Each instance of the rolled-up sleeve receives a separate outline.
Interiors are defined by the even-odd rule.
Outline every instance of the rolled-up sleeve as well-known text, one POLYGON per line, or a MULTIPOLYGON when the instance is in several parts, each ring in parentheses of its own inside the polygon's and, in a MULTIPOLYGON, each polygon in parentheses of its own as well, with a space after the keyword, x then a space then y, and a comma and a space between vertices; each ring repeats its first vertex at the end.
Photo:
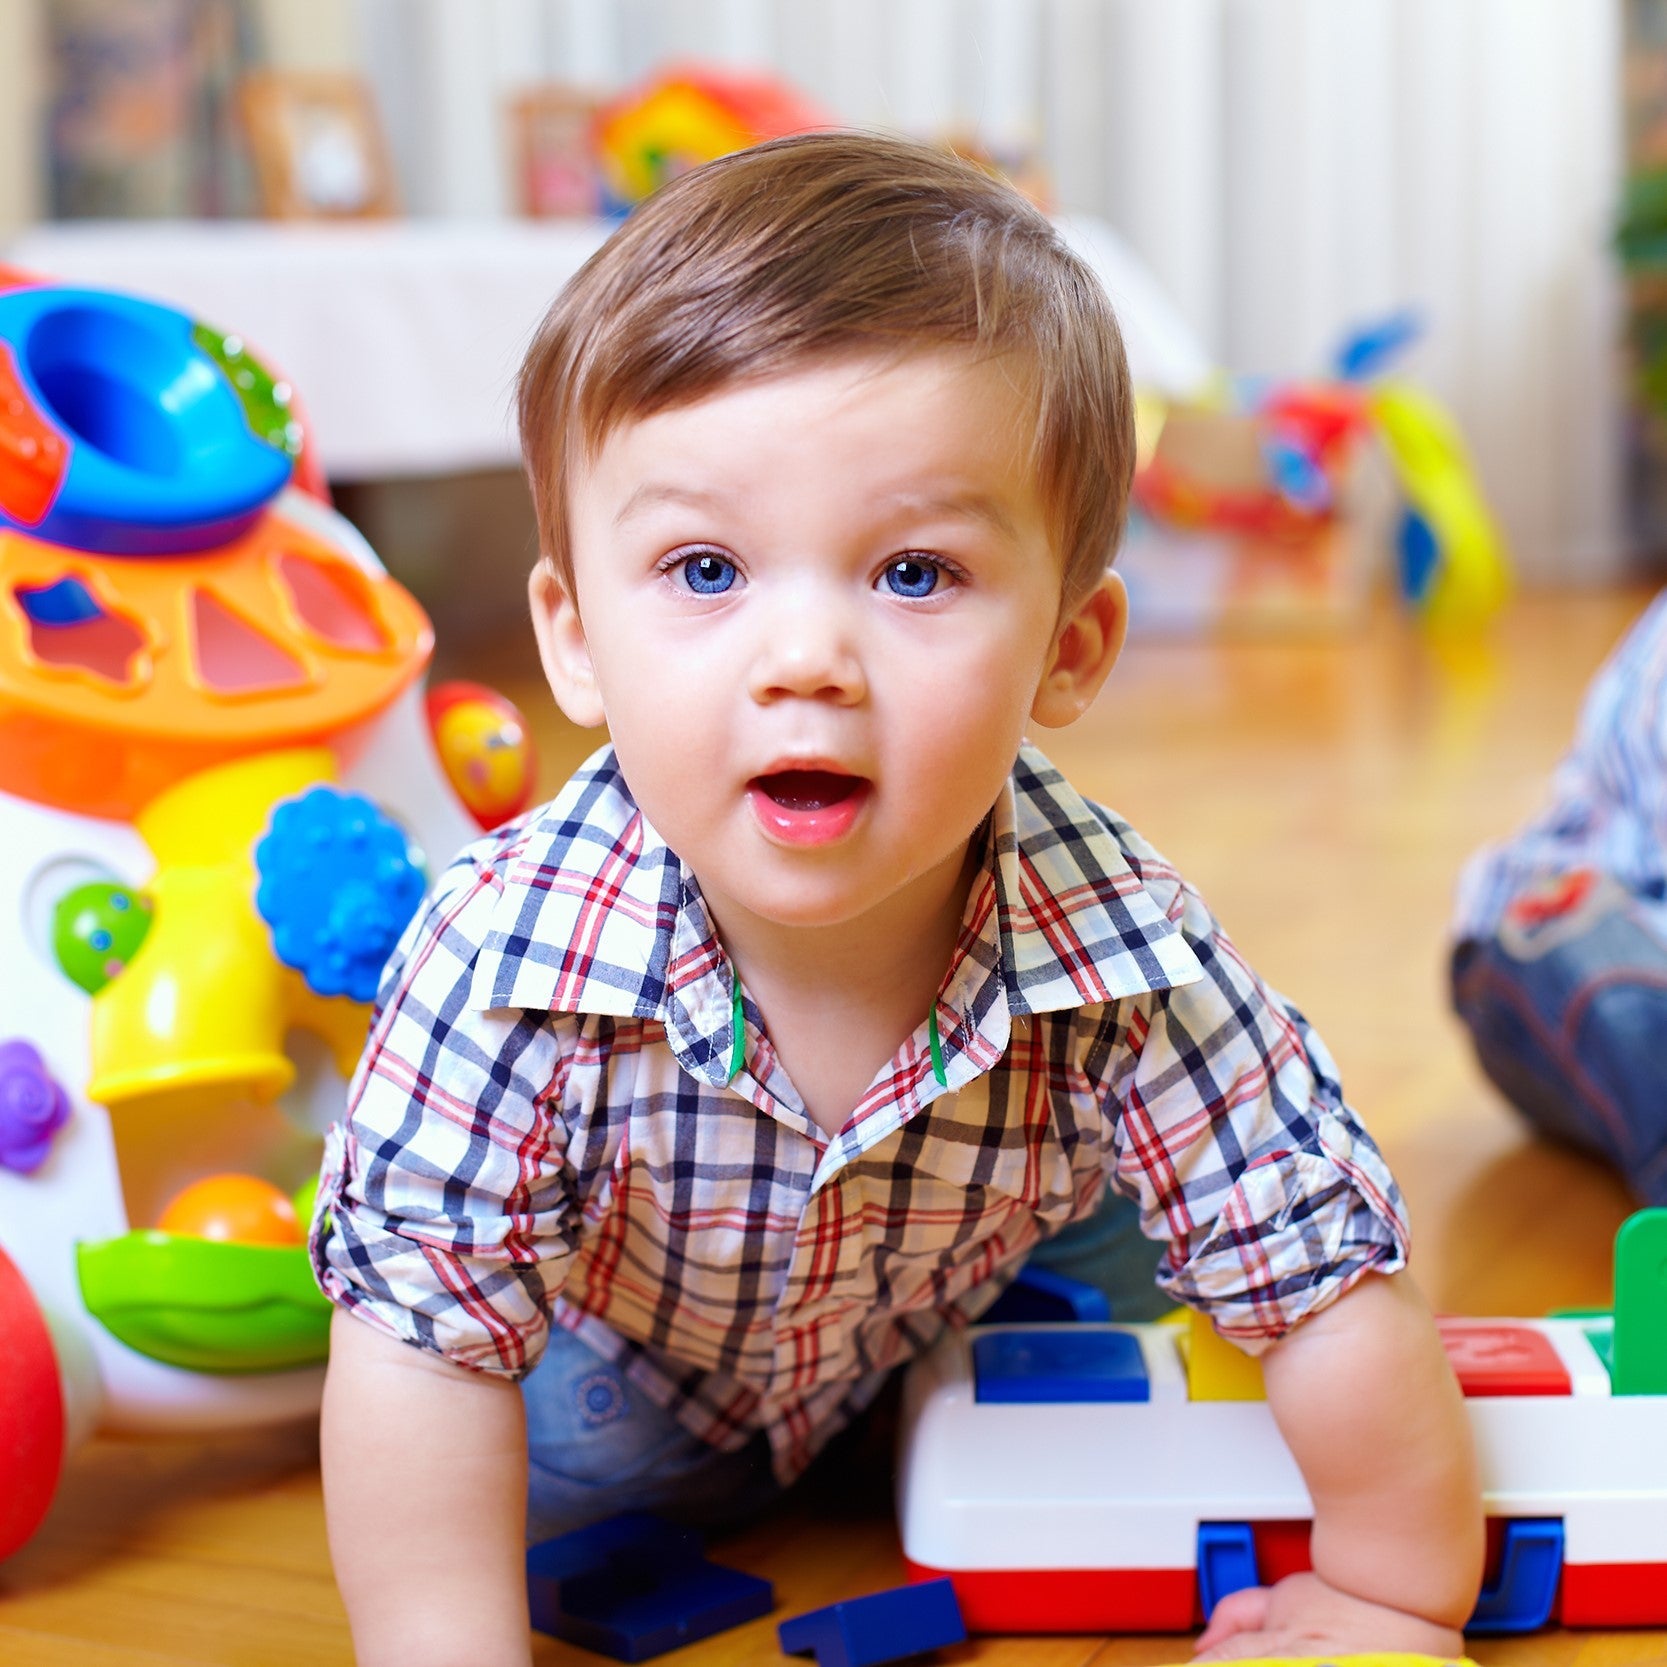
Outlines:
POLYGON ((1112 1127, 1113 1183, 1140 1204, 1143 1232, 1168 1244, 1158 1282, 1174 1299, 1207 1313, 1221 1333, 1256 1354, 1298 1322, 1327 1306, 1369 1271, 1388 1273, 1405 1266, 1409 1235, 1400 1193, 1381 1154, 1345 1100, 1327 1049, 1299 1012, 1261 982, 1190 890, 1185 890, 1179 922, 1204 972, 1196 982, 1120 1002, 1110 1009, 1096 1049, 1112 1127))
POLYGON ((574 1247, 573 1210, 564 1174, 565 1140, 559 1109, 567 1058, 560 1016, 511 1010, 480 1011, 469 1007, 471 972, 499 889, 491 865, 467 853, 444 874, 390 959, 343 1118, 328 1132, 309 1244, 316 1277, 326 1297, 402 1340, 476 1370, 518 1379, 535 1364, 547 1339, 549 1302, 574 1247))

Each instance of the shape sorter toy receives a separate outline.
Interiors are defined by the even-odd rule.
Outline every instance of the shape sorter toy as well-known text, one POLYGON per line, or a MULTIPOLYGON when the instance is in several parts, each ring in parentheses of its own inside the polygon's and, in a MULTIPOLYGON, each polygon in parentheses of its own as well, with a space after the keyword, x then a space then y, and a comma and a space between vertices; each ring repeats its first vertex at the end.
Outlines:
POLYGON ((331 1313, 309 1270, 302 1223, 323 1127, 340 1110, 382 964, 424 889, 424 852, 444 860, 486 820, 511 815, 530 795, 530 745, 511 707, 478 686, 423 696, 433 632, 421 608, 331 506, 294 393, 236 339, 156 303, 0 271, 0 924, 0 1445, 0 1558, 28 1540, 50 1504, 67 1451, 92 1428, 160 1433, 258 1425, 316 1412, 331 1313))
MULTIPOLYGON (((1010 1633, 1190 1630, 1226 1592, 1306 1568, 1310 1499, 1260 1390, 1260 1369, 1195 1316, 1191 1325, 979 1325, 945 1339, 911 1368, 905 1389, 898 1486, 900 1532, 911 1579, 952 1578, 969 1631, 1010 1633)), ((1616 1242, 1614 1311, 1547 1320, 1444 1318, 1439 1325, 1473 1422, 1490 1528, 1489 1574, 1470 1632, 1526 1631, 1556 1620, 1567 1626, 1667 1625, 1667 1210, 1645 1210, 1624 1223, 1616 1242)))

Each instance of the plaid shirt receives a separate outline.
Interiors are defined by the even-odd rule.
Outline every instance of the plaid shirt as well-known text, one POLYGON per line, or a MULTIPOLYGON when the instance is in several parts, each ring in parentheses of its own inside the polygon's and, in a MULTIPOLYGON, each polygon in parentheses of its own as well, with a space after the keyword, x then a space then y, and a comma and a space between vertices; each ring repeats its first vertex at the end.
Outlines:
POLYGON ((1667 933, 1667 591, 1656 598, 1601 667, 1585 695, 1575 741, 1553 776, 1548 807, 1511 838, 1484 847, 1467 862, 1458 883, 1453 928, 1456 939, 1493 937, 1516 899, 1540 893, 1559 877, 1587 869, 1613 878, 1632 895, 1633 904, 1667 933))
POLYGON ((1379 1153, 1343 1100, 1329 1056, 1304 1019, 1251 973, 1194 892, 1125 823, 1083 801, 1041 755, 1026 748, 983 830, 984 860, 936 1006, 942 1081, 934 1067, 926 1016, 831 1139, 809 1119, 747 997, 740 1059, 735 1059, 734 973, 693 877, 637 810, 610 748, 593 756, 552 804, 470 846, 446 872, 389 963, 345 1118, 328 1137, 312 1257, 325 1293, 401 1338, 473 1368, 517 1378, 537 1361, 551 1321, 578 1333, 708 1443, 732 1449, 764 1429, 784 1480, 875 1394, 885 1374, 990 1304, 1037 1243, 1095 1207, 1107 1182, 1139 1202, 1144 1232, 1168 1243, 1159 1281, 1254 1351, 1335 1298, 1365 1272, 1403 1266, 1407 1235, 1399 1195, 1379 1153))

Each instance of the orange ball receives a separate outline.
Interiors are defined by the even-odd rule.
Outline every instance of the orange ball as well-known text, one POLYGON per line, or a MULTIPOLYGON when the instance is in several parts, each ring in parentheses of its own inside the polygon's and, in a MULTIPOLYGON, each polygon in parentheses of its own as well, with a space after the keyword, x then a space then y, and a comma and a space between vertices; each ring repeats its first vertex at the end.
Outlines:
POLYGON ((232 1243, 295 1246, 303 1243, 303 1230, 292 1202, 280 1189, 253 1175, 226 1173, 207 1177, 185 1188, 168 1205, 157 1224, 163 1232, 232 1243))

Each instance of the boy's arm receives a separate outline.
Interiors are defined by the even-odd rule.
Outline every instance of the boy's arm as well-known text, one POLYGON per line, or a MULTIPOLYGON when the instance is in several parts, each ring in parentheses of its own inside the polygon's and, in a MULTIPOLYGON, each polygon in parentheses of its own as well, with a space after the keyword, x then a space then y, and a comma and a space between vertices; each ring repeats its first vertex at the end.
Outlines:
POLYGON ((340 1310, 334 1317, 323 1412, 322 1459, 331 1555, 350 1620, 358 1667, 464 1667, 483 1662, 512 1666, 531 1660, 524 1563, 527 1456, 521 1396, 513 1381, 468 1371, 389 1336, 340 1310))
POLYGON ((1455 1657, 1463 1652, 1461 1631, 1478 1595, 1484 1551, 1484 1528, 1476 1460, 1462 1399, 1424 1299, 1406 1275, 1366 1276, 1328 1308, 1300 1323, 1262 1357, 1267 1394, 1275 1418, 1302 1472, 1314 1505, 1313 1572, 1222 1600, 1197 1646, 1203 1659, 1399 1650, 1455 1657))

